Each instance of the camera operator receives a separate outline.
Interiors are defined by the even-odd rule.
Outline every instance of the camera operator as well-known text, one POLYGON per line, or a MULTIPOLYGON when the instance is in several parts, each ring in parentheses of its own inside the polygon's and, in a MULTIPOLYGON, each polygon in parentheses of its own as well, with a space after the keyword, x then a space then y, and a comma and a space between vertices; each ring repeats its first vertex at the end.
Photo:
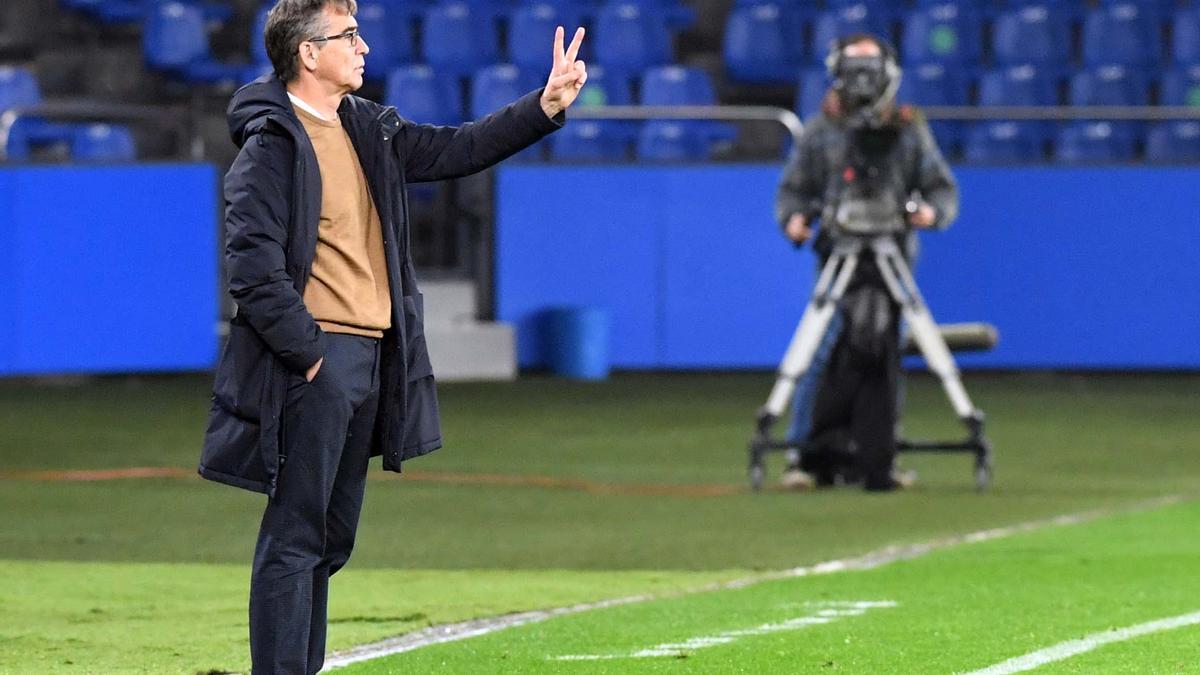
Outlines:
MULTIPOLYGON (((914 230, 943 229, 955 218, 958 208, 958 189, 923 117, 911 106, 896 106, 895 95, 901 76, 894 51, 885 41, 868 34, 855 34, 835 42, 825 63, 833 82, 819 113, 807 122, 803 136, 792 154, 777 193, 776 215, 787 237, 798 246, 816 236, 812 244, 823 266, 842 232, 893 219, 898 225, 896 237, 911 265, 917 251, 914 230)), ((817 355, 796 391, 816 390, 816 401, 798 395, 792 434, 809 430, 797 463, 790 466, 783 479, 789 488, 858 480, 869 491, 888 491, 911 484, 911 476, 894 471, 900 366, 899 311, 869 253, 865 252, 824 340, 829 347, 817 355)))

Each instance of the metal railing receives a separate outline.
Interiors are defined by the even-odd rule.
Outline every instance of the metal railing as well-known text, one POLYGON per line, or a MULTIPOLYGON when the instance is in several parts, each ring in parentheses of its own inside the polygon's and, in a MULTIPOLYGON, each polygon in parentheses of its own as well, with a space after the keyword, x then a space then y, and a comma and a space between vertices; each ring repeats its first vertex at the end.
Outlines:
POLYGON ((928 119, 961 121, 1018 120, 1059 121, 1090 120, 1119 121, 1157 121, 1200 120, 1200 107, 1176 106, 930 106, 919 108, 928 119))
POLYGON ((586 106, 572 110, 569 116, 573 119, 650 120, 659 119, 762 122, 776 122, 784 126, 794 139, 798 139, 803 131, 803 123, 796 113, 785 108, 770 106, 721 106, 586 106))

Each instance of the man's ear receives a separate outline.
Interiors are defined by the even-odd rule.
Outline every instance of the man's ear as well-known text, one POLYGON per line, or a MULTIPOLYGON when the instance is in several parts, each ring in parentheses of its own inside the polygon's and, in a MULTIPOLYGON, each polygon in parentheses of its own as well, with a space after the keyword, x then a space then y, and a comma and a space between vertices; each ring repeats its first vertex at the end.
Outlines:
POLYGON ((298 53, 301 64, 307 71, 313 71, 317 68, 318 51, 317 47, 311 42, 301 42, 298 47, 298 53))

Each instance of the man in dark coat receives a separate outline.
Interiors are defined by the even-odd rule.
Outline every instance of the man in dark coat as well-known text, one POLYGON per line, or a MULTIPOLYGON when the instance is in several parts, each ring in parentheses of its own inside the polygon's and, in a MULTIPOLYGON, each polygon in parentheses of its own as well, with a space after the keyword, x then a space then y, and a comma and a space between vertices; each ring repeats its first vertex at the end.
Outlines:
MULTIPOLYGON (((906 210, 907 226, 920 230, 945 229, 958 215, 958 189, 921 113, 908 106, 896 106, 894 96, 901 77, 893 49, 884 41, 868 34, 854 34, 836 42, 825 63, 835 83, 826 96, 820 113, 810 120, 787 166, 777 194, 775 213, 787 237, 799 245, 812 238, 816 220, 822 224, 813 246, 823 263, 833 249, 836 214, 842 204, 860 193, 882 196, 895 206, 897 216, 906 210)), ((786 487, 805 488, 850 475, 870 490, 885 491, 908 485, 912 475, 893 472, 900 366, 898 309, 888 294, 873 260, 866 258, 849 287, 819 351, 797 388, 795 418, 789 441, 798 442, 806 431, 805 449, 784 474, 786 487), (855 461, 846 468, 842 448, 851 445, 855 461)), ((917 241, 911 230, 899 243, 912 261, 917 241)))
POLYGON ((278 0, 269 15, 263 36, 275 71, 238 90, 227 111, 231 134, 240 151, 225 180, 228 286, 237 308, 215 378, 211 412, 199 469, 202 477, 269 495, 255 553, 250 596, 250 642, 254 673, 316 673, 324 660, 328 578, 348 561, 358 523, 369 456, 382 454, 384 469, 400 471, 401 462, 441 447, 435 384, 423 334, 423 310, 409 248, 406 184, 465 176, 495 164, 558 129, 586 79, 585 65, 576 59, 583 35, 581 28, 565 51, 562 27, 555 34, 552 69, 546 85, 482 120, 455 128, 420 125, 401 118, 396 110, 350 95, 362 86, 368 43, 357 31, 355 0, 278 0))

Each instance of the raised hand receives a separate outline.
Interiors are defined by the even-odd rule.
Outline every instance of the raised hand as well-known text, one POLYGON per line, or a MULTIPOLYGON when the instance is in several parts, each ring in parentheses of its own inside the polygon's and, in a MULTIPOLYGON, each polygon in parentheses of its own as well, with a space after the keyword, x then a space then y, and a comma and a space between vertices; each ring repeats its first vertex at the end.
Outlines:
POLYGON ((541 105, 548 117, 553 117, 570 106, 575 100, 587 79, 585 62, 576 60, 585 32, 582 27, 578 28, 569 47, 564 51, 564 28, 560 26, 556 29, 553 54, 553 66, 541 99, 541 105))

